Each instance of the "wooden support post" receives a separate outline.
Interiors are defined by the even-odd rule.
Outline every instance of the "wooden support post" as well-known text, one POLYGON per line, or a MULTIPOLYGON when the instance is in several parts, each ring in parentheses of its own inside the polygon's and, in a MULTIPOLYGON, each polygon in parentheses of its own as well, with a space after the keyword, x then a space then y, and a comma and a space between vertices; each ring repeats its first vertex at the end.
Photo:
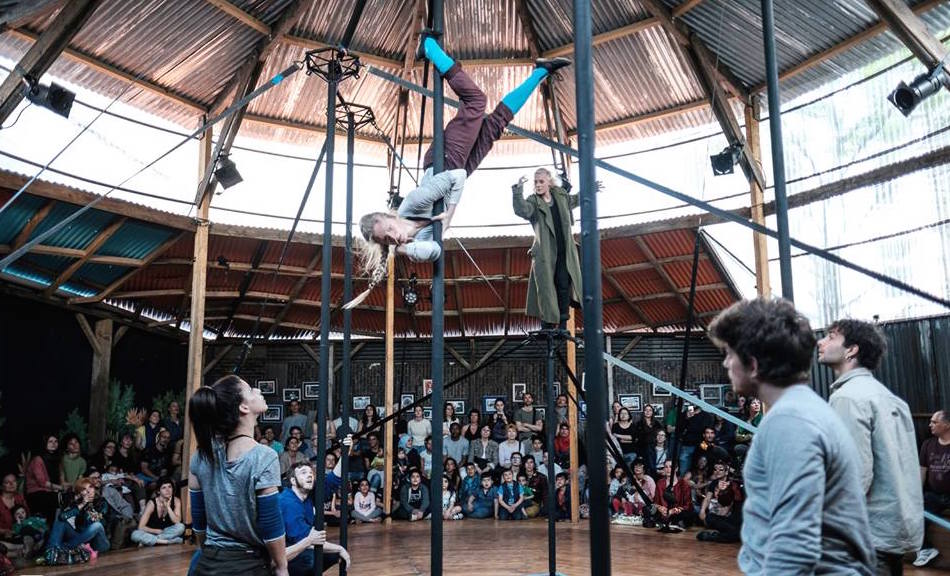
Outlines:
MULTIPOLYGON (((577 406, 574 402, 568 401, 568 423, 571 431, 569 451, 571 498, 571 522, 576 524, 580 520, 578 475, 579 457, 579 446, 578 411, 577 406)), ((576 347, 572 341, 567 342, 567 363, 573 373, 577 376, 576 347)), ((566 327, 572 336, 576 335, 575 314, 572 307, 566 327)), ((568 393, 573 398, 578 398, 577 389, 572 380, 568 377, 566 381, 568 393)), ((553 457, 553 448, 549 448, 549 457, 553 457)), ((583 377, 578 375, 578 379, 583 377)))
MULTIPOLYGON (((389 257, 387 264, 388 274, 387 278, 385 334, 385 402, 387 416, 395 413, 399 408, 394 398, 394 375, 395 371, 394 360, 394 333, 395 295, 395 258, 389 257)), ((384 426, 384 439, 385 463, 383 499, 383 509, 386 515, 386 523, 391 524, 392 493, 391 488, 393 480, 392 475, 393 465, 394 423, 391 419, 384 426)))
MULTIPOLYGON (((767 297, 771 294, 768 259, 767 238, 764 234, 753 232, 756 284, 758 296, 767 297)), ((746 139, 750 150, 752 161, 761 166, 761 152, 760 129, 758 115, 760 96, 756 95, 752 97, 752 103, 745 108, 746 139)), ((749 179, 750 185, 751 198, 750 202, 752 219, 756 224, 765 225, 763 190, 755 179, 749 179)))
MULTIPOLYGON (((197 226, 195 233, 193 254, 189 343, 186 379, 186 408, 183 445, 182 470, 182 479, 187 480, 189 472, 190 458, 197 446, 190 424, 190 398, 202 386, 203 366, 203 344, 207 266, 208 240, 210 222, 208 218, 212 194, 205 194, 198 207, 197 226)), ((209 127, 199 142, 199 154, 198 177, 202 178, 211 161, 213 132, 209 127)), ((185 504, 185 523, 191 523, 189 498, 181 498, 185 504)))
POLYGON ((72 0, 66 4, 27 52, 14 67, 0 87, 0 123, 4 123, 10 115, 17 107, 24 97, 24 79, 36 82, 40 79, 67 46, 71 40, 80 30, 101 2, 101 0, 72 0))
POLYGON ((94 331, 83 315, 77 313, 76 318, 93 351, 91 382, 90 386, 89 429, 89 446, 98 446, 103 442, 106 436, 106 427, 111 357, 113 342, 113 321, 109 319, 103 319, 96 322, 94 331))

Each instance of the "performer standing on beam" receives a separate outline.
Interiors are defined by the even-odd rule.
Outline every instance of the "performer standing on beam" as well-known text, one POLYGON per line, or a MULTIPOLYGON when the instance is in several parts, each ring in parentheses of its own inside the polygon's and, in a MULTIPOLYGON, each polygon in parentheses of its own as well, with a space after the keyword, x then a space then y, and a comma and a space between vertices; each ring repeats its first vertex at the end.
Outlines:
POLYGON ((189 402, 189 417, 193 426, 198 451, 192 456, 189 478, 189 490, 194 530, 202 547, 193 559, 189 574, 195 576, 289 576, 285 547, 285 529, 278 501, 278 489, 281 485, 279 465, 276 452, 254 441, 253 434, 258 416, 266 411, 267 405, 258 388, 252 388, 238 376, 230 375, 197 390, 189 402))
POLYGON ((424 164, 426 170, 420 186, 409 193, 400 206, 397 215, 381 212, 366 214, 360 219, 360 229, 365 242, 362 248, 364 269, 371 278, 369 288, 345 306, 356 307, 385 276, 384 246, 395 246, 396 254, 405 255, 417 262, 438 260, 442 247, 432 239, 432 222, 440 219, 447 230, 461 197, 466 177, 476 169, 502 134, 508 124, 527 101, 542 80, 555 71, 572 63, 568 58, 537 59, 534 71, 524 82, 504 97, 491 114, 485 116, 486 96, 465 72, 460 65, 442 50, 431 31, 423 31, 419 57, 425 57, 439 70, 461 101, 460 109, 445 128, 445 172, 433 176, 431 168, 433 152, 431 148, 426 152, 424 164), (440 199, 445 199, 446 211, 433 218, 432 207, 440 199))
POLYGON ((549 329, 555 328, 566 329, 570 305, 580 306, 582 290, 582 280, 577 249, 571 230, 573 223, 572 210, 579 205, 579 194, 569 194, 570 186, 565 180, 561 186, 554 186, 551 173, 545 168, 539 168, 534 175, 534 194, 525 200, 522 187, 527 180, 524 176, 512 188, 513 209, 516 215, 529 221, 533 227, 535 239, 530 251, 532 262, 527 291, 526 315, 542 319, 542 328, 549 329))

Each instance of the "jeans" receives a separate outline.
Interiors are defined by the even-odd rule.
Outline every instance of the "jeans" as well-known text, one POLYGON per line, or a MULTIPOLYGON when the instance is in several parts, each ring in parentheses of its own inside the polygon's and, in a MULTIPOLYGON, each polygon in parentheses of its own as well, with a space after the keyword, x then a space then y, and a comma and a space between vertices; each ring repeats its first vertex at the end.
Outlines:
POLYGON ((383 513, 381 508, 376 507, 368 514, 364 514, 355 510, 351 510, 351 517, 356 520, 365 522, 369 522, 376 518, 380 517, 383 513))
POLYGON ((177 543, 181 543, 181 537, 186 529, 182 523, 177 523, 166 528, 159 534, 155 534, 142 530, 136 530, 132 532, 131 537, 132 542, 151 547, 157 544, 158 540, 162 540, 169 542, 177 538, 177 543))
POLYGON ((375 492, 382 486, 384 478, 384 472, 379 470, 374 469, 370 469, 367 474, 367 480, 369 481, 371 489, 375 492))
POLYGON ((53 547, 59 546, 76 547, 89 542, 93 548, 98 552, 103 552, 108 551, 110 547, 110 543, 103 526, 100 522, 96 522, 92 523, 78 531, 69 524, 61 520, 57 519, 54 523, 51 531, 48 546, 53 547))
POLYGON ((475 506, 470 512, 466 510, 466 517, 471 518, 481 519, 486 518, 491 518, 493 515, 493 510, 491 507, 479 506, 475 506))
POLYGON ((680 448, 678 465, 679 465, 680 476, 691 469, 691 463, 693 454, 698 446, 683 444, 680 448))
MULTIPOLYGON (((288 571, 291 576, 311 576, 314 572, 314 552, 312 546, 303 552, 288 563, 288 571)), ((325 572, 340 561, 339 553, 324 551, 323 556, 323 568, 321 573, 325 572)))
POLYGON ((627 453, 623 454, 623 458, 626 463, 632 467, 632 466, 634 462, 637 458, 637 453, 633 452, 629 452, 631 453, 627 453))
POLYGON ((498 510, 498 520, 519 520, 527 518, 523 509, 524 505, 525 504, 521 503, 515 508, 514 512, 510 512, 506 509, 499 505, 498 510))

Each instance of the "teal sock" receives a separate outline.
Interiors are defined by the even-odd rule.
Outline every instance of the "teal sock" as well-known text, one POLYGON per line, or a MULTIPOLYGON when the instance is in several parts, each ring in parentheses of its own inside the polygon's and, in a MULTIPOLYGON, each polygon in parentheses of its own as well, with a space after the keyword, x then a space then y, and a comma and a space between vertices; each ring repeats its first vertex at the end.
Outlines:
POLYGON ((444 74, 454 65, 455 61, 443 51, 434 38, 428 36, 423 43, 426 56, 433 65, 439 70, 440 74, 444 74))
POLYGON ((543 68, 535 68, 529 77, 501 100, 511 111, 514 116, 521 109, 533 92, 544 78, 548 75, 548 71, 543 68))

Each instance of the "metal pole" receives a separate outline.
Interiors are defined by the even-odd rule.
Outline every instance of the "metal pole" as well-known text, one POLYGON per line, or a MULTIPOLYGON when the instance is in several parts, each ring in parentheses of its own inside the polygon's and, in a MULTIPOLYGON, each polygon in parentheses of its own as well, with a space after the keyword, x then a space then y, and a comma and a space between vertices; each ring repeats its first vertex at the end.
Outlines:
MULTIPOLYGON (((443 564, 443 520, 441 512, 442 499, 443 451, 442 431, 444 415, 443 389, 444 383, 444 248, 439 258, 433 265, 432 302, 432 356, 431 365, 433 385, 432 402, 433 421, 432 466, 430 482, 431 522, 431 565, 430 572, 432 576, 441 576, 443 564)), ((444 101, 444 89, 442 77, 437 67, 433 66, 434 91, 433 104, 433 173, 438 174, 444 170, 444 101)), ((434 31, 443 32, 443 0, 431 0, 431 12, 434 31)), ((435 221, 433 233, 435 241, 442 245, 442 224, 435 221)), ((433 213, 438 214, 444 211, 444 202, 440 200, 434 206, 433 213)))
MULTIPOLYGON (((547 489, 546 504, 548 520, 548 564, 549 576, 556 576, 556 523, 557 517, 555 487, 554 451, 555 429, 558 425, 555 412, 554 383, 554 370, 555 341, 550 332, 547 336, 547 353, 546 386, 547 408, 545 417, 547 460, 547 489)), ((577 432, 572 430, 572 434, 577 432)))
POLYGON ((587 392, 589 399, 587 407, 588 417, 587 434, 589 485, 593 487, 590 491, 590 546, 591 574, 595 576, 609 576, 611 572, 610 559, 609 509, 605 452, 606 440, 607 402, 604 382, 601 263, 597 217, 594 153, 595 146, 593 84, 591 6, 589 0, 574 0, 574 25, 576 105, 577 131, 579 150, 579 185, 581 204, 581 231, 583 278, 584 355, 587 392))
MULTIPOLYGON (((687 314, 685 329, 685 338, 681 363, 679 386, 681 390, 685 390, 688 371, 688 363, 691 329, 694 317, 694 307, 700 248, 700 232, 697 228, 694 246, 687 314)), ((683 397, 677 397, 674 410, 677 420, 675 431, 675 443, 673 453, 673 460, 674 472, 677 465, 681 446, 680 436, 685 425, 685 421, 682 415, 683 397)), ((680 477, 686 471, 679 470, 680 477)), ((673 482, 672 476, 668 481, 673 482)))
MULTIPOLYGON (((332 362, 329 356, 329 342, 331 287, 333 181, 335 143, 334 130, 336 122, 336 106, 337 87, 340 75, 339 56, 336 54, 328 66, 327 85, 327 125, 325 183, 324 222, 322 256, 320 352, 320 389, 318 401, 318 438, 315 486, 313 492, 315 496, 315 526, 317 530, 324 530, 325 468, 327 404, 330 400, 328 391, 332 367, 332 362)), ((323 546, 314 545, 314 575, 322 574, 323 558, 323 546)))
MULTIPOLYGON (((348 302, 352 297, 352 278, 353 264, 352 249, 353 189, 354 171, 355 125, 353 112, 347 112, 347 156, 346 221, 344 262, 344 286, 343 301, 348 302)), ((340 396, 342 403, 342 413, 343 427, 348 429, 351 406, 351 371, 350 362, 352 309, 344 309, 343 316, 342 370, 341 379, 340 396)), ((341 472, 345 490, 341 502, 341 514, 340 537, 341 546, 346 548, 348 543, 348 494, 352 491, 348 488, 349 476, 349 454, 341 453, 343 458, 341 472)), ((340 562, 340 576, 346 576, 346 563, 340 562)))
POLYGON ((791 245, 788 220, 788 205, 785 174, 778 71, 775 43, 773 0, 761 0, 765 51, 768 104, 775 199, 776 205, 776 223, 778 238, 780 273, 783 297, 793 301, 793 286, 791 260, 791 245))

